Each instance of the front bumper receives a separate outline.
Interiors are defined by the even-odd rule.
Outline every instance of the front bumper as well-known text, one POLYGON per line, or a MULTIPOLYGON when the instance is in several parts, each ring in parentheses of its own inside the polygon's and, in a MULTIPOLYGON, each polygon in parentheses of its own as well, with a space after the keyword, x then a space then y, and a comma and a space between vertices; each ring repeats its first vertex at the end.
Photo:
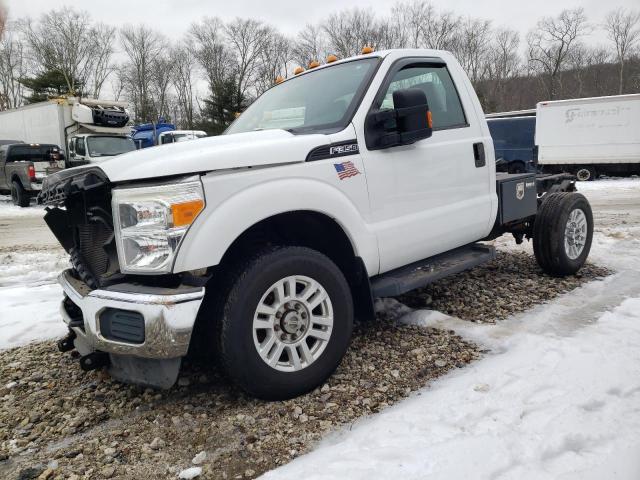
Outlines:
POLYGON ((205 291, 204 287, 188 287, 173 289, 154 287, 145 287, 128 284, 113 285, 104 289, 91 290, 83 283, 72 276, 69 269, 60 274, 58 280, 68 298, 82 313, 82 319, 73 318, 63 302, 60 309, 64 321, 75 333, 82 348, 81 354, 85 355, 93 351, 98 351, 147 359, 172 359, 182 357, 187 354, 194 325, 205 291), (100 330, 100 314, 108 308, 136 312, 144 317, 144 339, 142 343, 128 343, 105 338, 100 330))

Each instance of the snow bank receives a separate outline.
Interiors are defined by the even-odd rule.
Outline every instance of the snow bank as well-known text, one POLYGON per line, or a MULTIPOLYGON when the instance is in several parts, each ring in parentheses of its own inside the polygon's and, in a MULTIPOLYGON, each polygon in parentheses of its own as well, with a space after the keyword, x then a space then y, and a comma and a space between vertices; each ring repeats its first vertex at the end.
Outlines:
MULTIPOLYGON (((412 311, 395 300, 386 299, 377 303, 379 312, 402 316, 400 322, 451 329, 491 350, 484 359, 443 378, 399 404, 321 442, 316 450, 262 477, 266 479, 391 479, 532 479, 597 480, 613 478, 633 480, 640 478, 640 307, 640 230, 634 210, 622 205, 619 212, 632 215, 628 221, 597 229, 589 261, 617 269, 617 273, 603 280, 590 283, 551 302, 495 325, 474 324, 431 311, 412 311)), ((608 204, 608 196, 615 197, 608 211, 616 211, 619 199, 630 199, 636 210, 640 199, 640 179, 614 179, 580 184, 579 189, 592 201, 608 204)), ((530 245, 516 246, 505 238, 496 242, 501 248, 530 250, 530 245)))
POLYGON ((640 479, 640 416, 637 411, 640 400, 640 297, 626 300, 611 312, 602 314, 595 323, 581 324, 580 320, 558 315, 558 308, 551 305, 546 315, 528 314, 515 321, 520 326, 534 323, 569 322, 570 329, 537 328, 504 337, 501 327, 481 327, 483 331, 493 330, 492 339, 485 337, 498 353, 447 377, 403 403, 359 424, 353 430, 324 441, 317 450, 275 471, 265 474, 264 479, 313 478, 412 478, 580 479, 623 478, 640 479))
POLYGON ((58 310, 62 296, 62 289, 55 283, 58 273, 68 266, 68 256, 60 251, 37 251, 33 252, 0 253, 0 350, 25 344, 30 342, 63 336, 66 332, 66 327, 61 318, 58 310))
POLYGON ((61 250, 50 251, 44 250, 42 251, 6 253, 0 253, 0 287, 23 285, 33 285, 51 283, 55 281, 58 274, 63 270, 69 266, 68 254, 61 250))
POLYGON ((58 310, 63 293, 61 287, 55 283, 46 285, 32 286, 23 285, 12 287, 0 287, 0 350, 26 344, 33 341, 62 337, 68 329, 62 320, 58 310))

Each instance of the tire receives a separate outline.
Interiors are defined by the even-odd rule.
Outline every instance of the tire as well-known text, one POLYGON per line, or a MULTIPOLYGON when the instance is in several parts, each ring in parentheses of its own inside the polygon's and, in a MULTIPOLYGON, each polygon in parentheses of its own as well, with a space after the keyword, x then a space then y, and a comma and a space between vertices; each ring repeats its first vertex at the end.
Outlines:
POLYGON ((348 348, 353 326, 353 302, 348 283, 340 270, 329 258, 318 252, 304 247, 272 247, 237 265, 224 282, 229 291, 218 301, 221 315, 215 330, 217 359, 231 380, 250 395, 267 400, 281 400, 296 397, 313 389, 325 381, 336 369, 348 348), (284 295, 275 293, 286 278, 289 286, 281 288, 284 295), (313 309, 314 302, 322 299, 320 288, 327 298, 313 309), (317 319, 325 324, 310 323, 312 315, 317 319), (311 292, 308 301, 302 299, 304 292, 311 292), (291 295, 291 285, 295 285, 296 295, 291 295), (262 347, 265 353, 261 356, 258 349, 262 347), (258 313, 258 307, 267 314, 258 313), (329 317, 333 323, 329 327, 329 317))
POLYGON ((578 168, 575 172, 576 177, 578 181, 592 181, 596 179, 597 175, 595 168, 586 166, 583 166, 578 168))
POLYGON ((533 244, 535 256, 540 267, 548 274, 559 277, 574 274, 583 266, 589 253, 592 241, 593 231, 593 216, 591 208, 586 198, 581 194, 573 192, 553 193, 544 199, 536 217, 534 224, 533 244))
POLYGON ((13 204, 17 206, 23 207, 28 207, 30 203, 30 197, 21 184, 21 183, 14 179, 11 186, 11 195, 13 204))

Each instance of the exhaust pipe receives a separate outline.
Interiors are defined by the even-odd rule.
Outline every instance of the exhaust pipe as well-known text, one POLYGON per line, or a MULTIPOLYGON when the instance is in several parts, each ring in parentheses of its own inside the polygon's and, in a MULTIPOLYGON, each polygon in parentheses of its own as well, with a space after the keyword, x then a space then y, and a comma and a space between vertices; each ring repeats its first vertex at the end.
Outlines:
POLYGON ((80 358, 80 365, 83 371, 89 371, 99 369, 103 367, 108 366, 110 363, 109 355, 104 352, 92 352, 80 358))
POLYGON ((76 333, 70 329, 68 335, 64 338, 58 341, 57 344, 58 350, 63 353, 71 351, 75 348, 74 341, 76 337, 76 333))

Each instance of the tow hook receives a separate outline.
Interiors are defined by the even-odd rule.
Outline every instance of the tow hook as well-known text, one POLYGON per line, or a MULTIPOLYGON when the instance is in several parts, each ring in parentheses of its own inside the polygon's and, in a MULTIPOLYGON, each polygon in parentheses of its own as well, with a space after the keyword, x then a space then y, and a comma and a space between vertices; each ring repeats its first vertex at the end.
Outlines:
POLYGON ((103 352, 92 352, 80 358, 80 365, 83 371, 89 371, 99 369, 103 367, 108 366, 110 362, 108 353, 103 352))
POLYGON ((59 351, 64 353, 65 352, 69 352, 75 348, 74 342, 76 335, 73 330, 69 330, 69 332, 67 336, 57 342, 57 346, 59 351))

